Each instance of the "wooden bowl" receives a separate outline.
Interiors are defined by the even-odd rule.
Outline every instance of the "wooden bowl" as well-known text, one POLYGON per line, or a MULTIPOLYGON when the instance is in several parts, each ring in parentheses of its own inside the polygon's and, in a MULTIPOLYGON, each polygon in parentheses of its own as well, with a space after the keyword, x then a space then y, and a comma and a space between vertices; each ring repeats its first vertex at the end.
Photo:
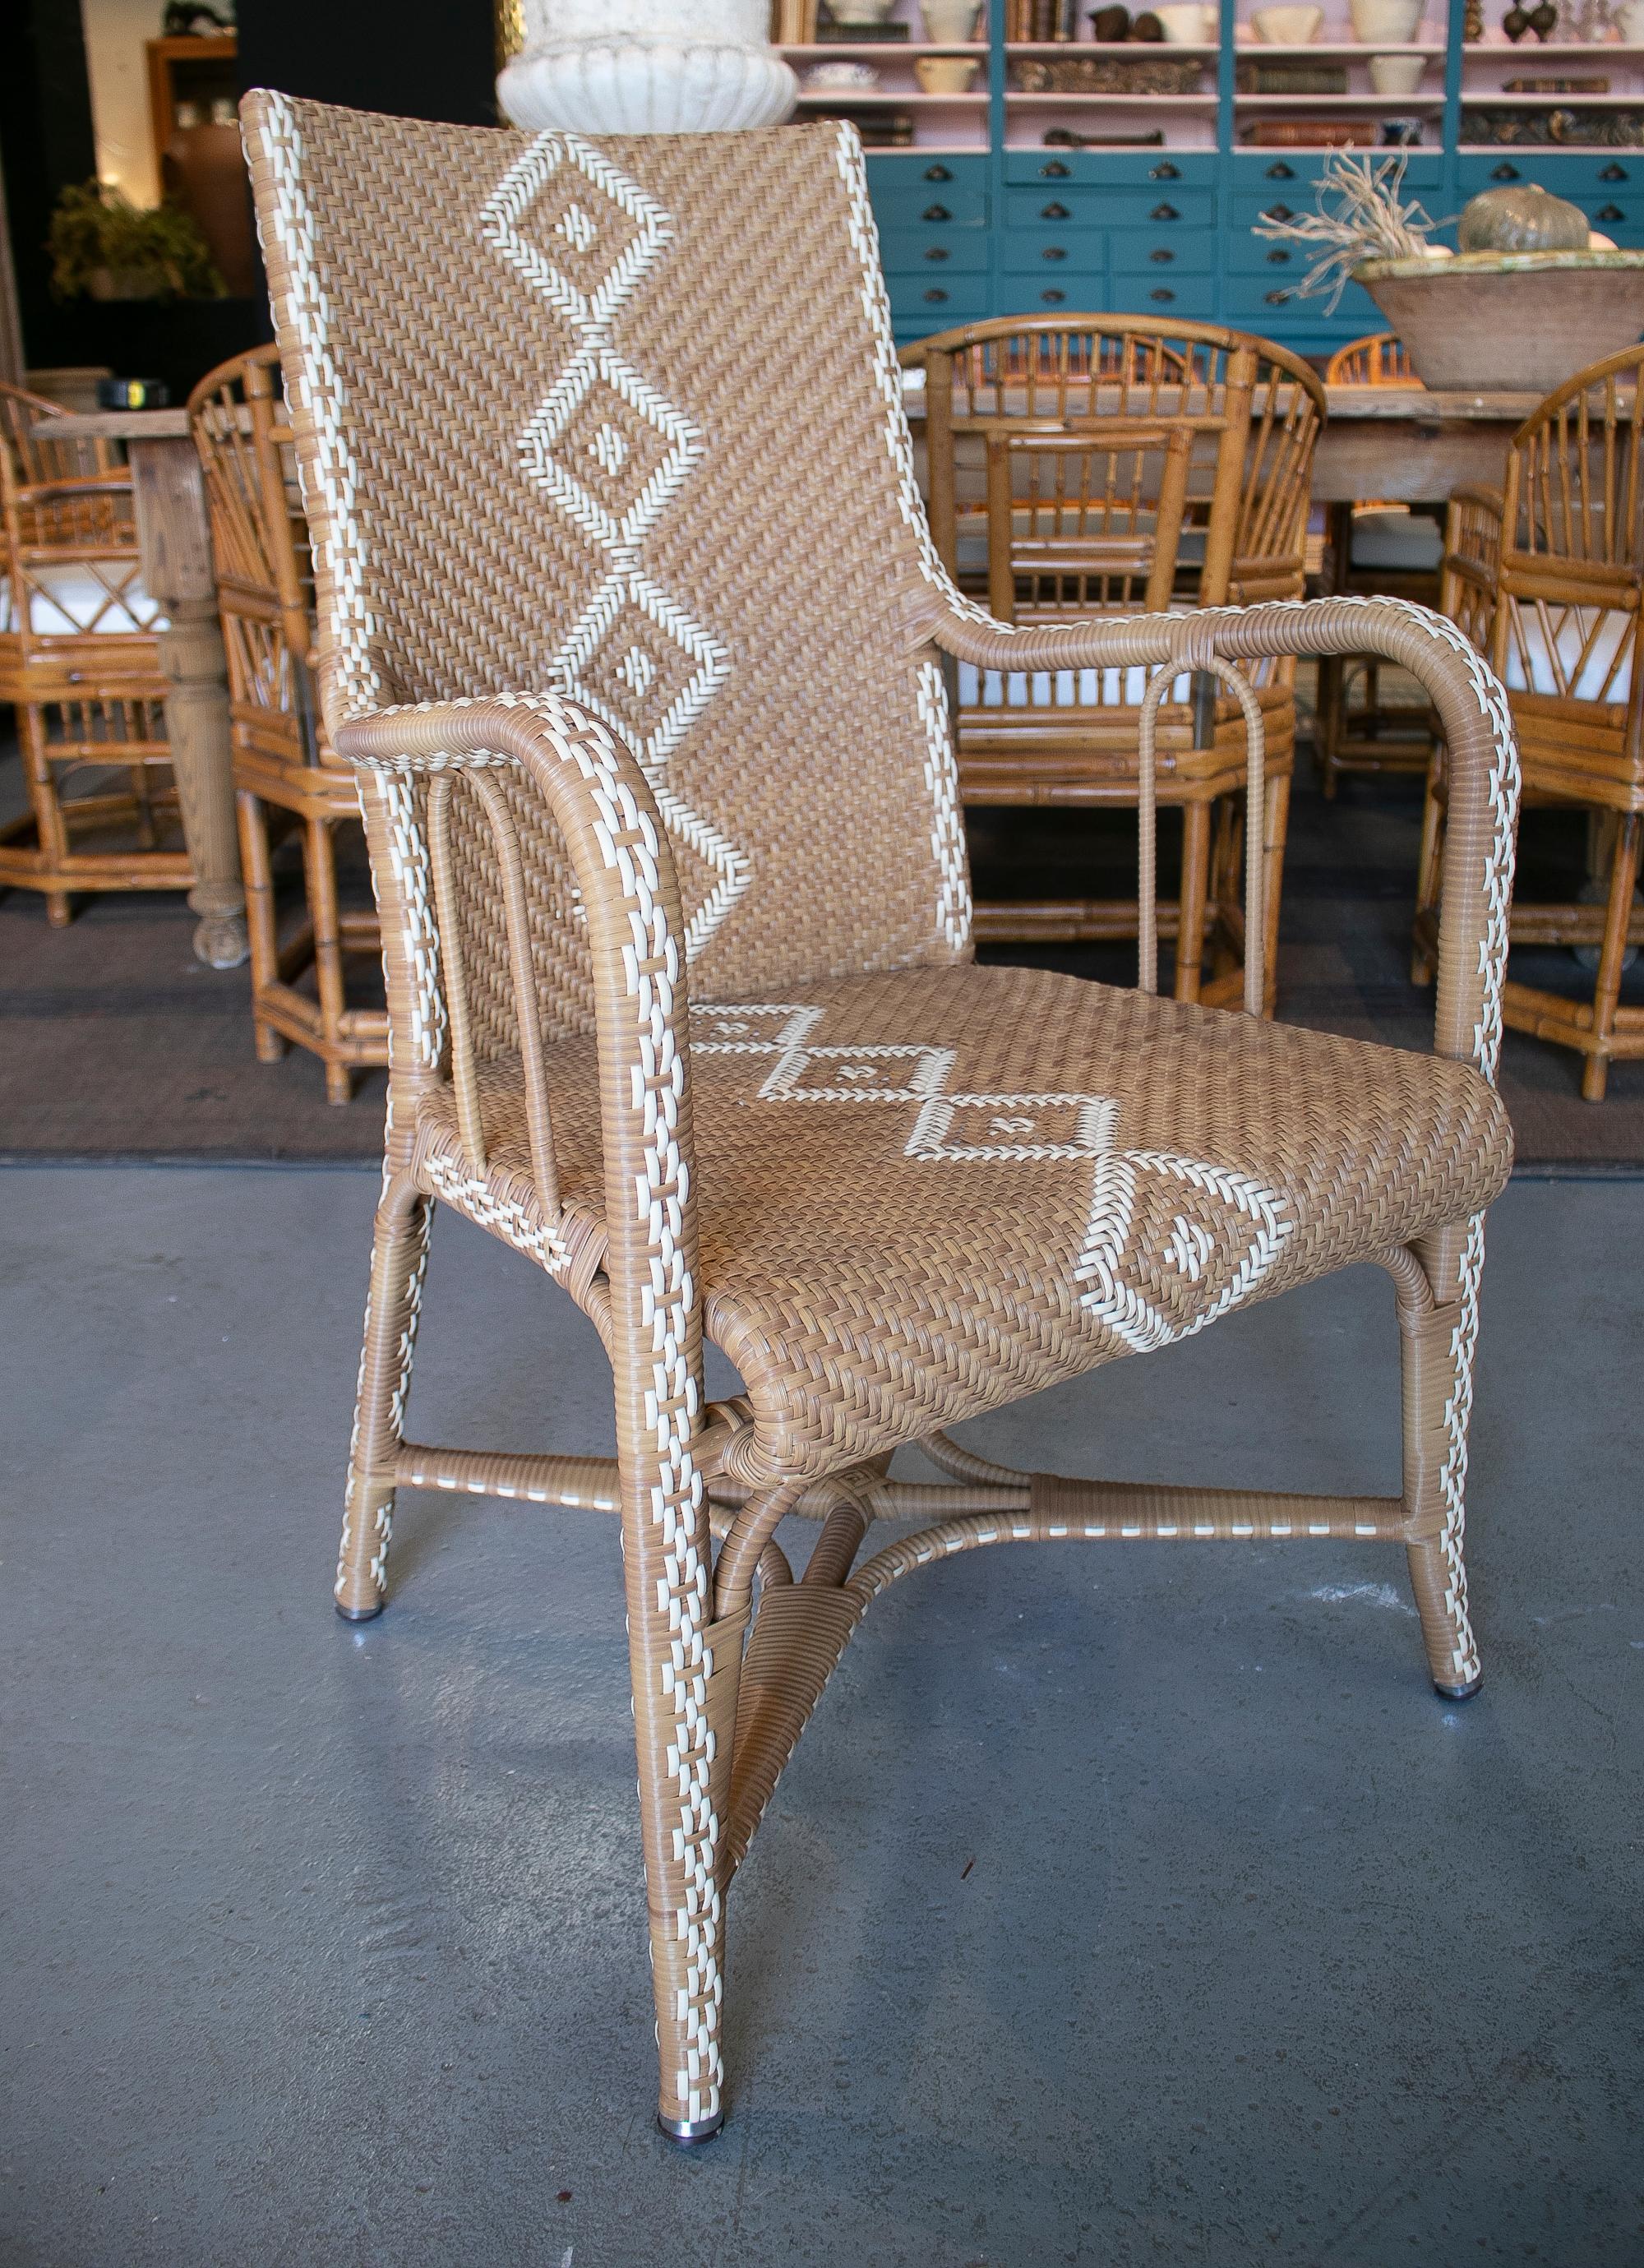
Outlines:
POLYGON ((1500 390, 1549 391, 1588 365, 1644 336, 1644 251, 1586 251, 1519 254, 1476 253, 1444 259, 1375 260, 1356 269, 1353 278, 1368 291, 1405 345, 1417 375, 1431 389, 1471 392, 1500 390))

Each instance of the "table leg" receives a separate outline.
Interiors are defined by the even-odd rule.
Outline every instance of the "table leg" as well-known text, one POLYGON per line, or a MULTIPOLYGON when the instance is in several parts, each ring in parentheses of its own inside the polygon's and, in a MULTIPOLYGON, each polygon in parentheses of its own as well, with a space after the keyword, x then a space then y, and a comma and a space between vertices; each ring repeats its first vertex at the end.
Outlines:
POLYGON ((244 892, 239 860, 228 694, 205 497, 197 456, 188 439, 144 439, 130 447, 138 535, 147 587, 166 610, 171 627, 159 637, 161 665, 171 688, 166 700, 167 727, 185 838, 195 879, 188 903, 202 917, 193 937, 195 955, 211 968, 233 968, 248 957, 244 892))

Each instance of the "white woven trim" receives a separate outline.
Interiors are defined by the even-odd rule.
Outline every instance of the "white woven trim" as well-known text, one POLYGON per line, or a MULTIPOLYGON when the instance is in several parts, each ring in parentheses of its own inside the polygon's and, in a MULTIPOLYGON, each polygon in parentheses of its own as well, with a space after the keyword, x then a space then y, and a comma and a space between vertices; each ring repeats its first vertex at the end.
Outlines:
MULTIPOLYGON (((539 135, 510 167, 480 213, 481 237, 557 312, 576 337, 577 348, 520 435, 519 452, 524 475, 604 558, 607 568, 550 666, 551 683, 631 741, 667 829, 718 877, 686 925, 686 961, 698 957, 750 884, 753 865, 748 853, 683 800, 666 779, 666 766, 730 674, 726 647, 644 571, 638 549, 705 453, 698 427, 614 349, 609 327, 674 239, 673 218, 645 188, 578 135, 549 131, 539 135), (599 385, 606 387, 667 444, 663 458, 620 512, 600 501, 558 452, 578 412, 599 385), (586 291, 520 230, 534 202, 565 167, 573 170, 632 226, 596 290, 586 291), (690 676, 648 733, 639 737, 589 680, 588 666, 605 646, 627 608, 637 611, 692 664, 690 676)), ((615 666, 638 698, 654 682, 654 665, 638 645, 615 666)), ((562 217, 562 232, 579 254, 597 245, 599 226, 579 206, 562 217)), ((615 427, 605 427, 593 438, 594 455, 613 477, 626 461, 626 445, 615 427)))
POLYGON ((286 377, 293 411, 306 411, 313 422, 315 448, 300 464, 304 488, 317 487, 319 509, 309 513, 323 528, 321 549, 328 600, 327 629, 336 659, 338 688, 345 714, 364 713, 380 705, 384 688, 370 652, 375 626, 365 596, 366 555, 357 522, 358 474, 344 433, 345 394, 330 348, 330 307, 318 274, 313 218, 302 178, 302 141, 291 105, 284 95, 265 94, 268 121, 263 137, 273 191, 273 225, 290 277, 275 309, 276 320, 296 334, 299 351, 286 377))
POLYGON ((1452 1619, 1456 1642, 1452 1658, 1456 1683, 1469 1683, 1480 1674, 1480 1663, 1470 1617, 1463 1552, 1469 1426, 1473 1393, 1473 1364, 1478 1336, 1479 1292, 1484 1254, 1484 1214, 1471 1219, 1460 1267, 1457 1318, 1451 1335, 1452 1385, 1442 1419, 1446 1447, 1438 1483, 1445 1513, 1439 1543, 1449 1578, 1444 1602, 1452 1619))
POLYGON ((498 1193, 484 1178, 474 1175, 447 1158, 435 1155, 428 1160, 424 1171, 439 1195, 473 1222, 511 1244, 557 1278, 568 1266, 569 1256, 554 1226, 544 1222, 521 1204, 498 1193))
POLYGON ((925 784, 933 802, 932 850, 940 879, 935 911, 936 929, 956 954, 964 951, 971 941, 972 908, 958 776, 943 671, 939 662, 928 659, 919 664, 917 700, 926 738, 925 784))

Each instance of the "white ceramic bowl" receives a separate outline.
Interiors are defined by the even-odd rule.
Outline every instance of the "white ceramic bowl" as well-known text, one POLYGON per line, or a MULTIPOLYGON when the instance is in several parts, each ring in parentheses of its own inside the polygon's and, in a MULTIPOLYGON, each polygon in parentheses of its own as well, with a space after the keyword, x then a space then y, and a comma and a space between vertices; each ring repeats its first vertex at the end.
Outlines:
POLYGON ((1167 43, 1183 45, 1205 45, 1213 43, 1215 11, 1211 5, 1200 4, 1200 0, 1177 0, 1177 4, 1158 7, 1154 11, 1163 29, 1167 43))
POLYGON ((980 65, 976 59, 948 56, 930 56, 915 59, 914 74, 921 91, 930 94, 962 94, 970 90, 977 76, 980 65))
POLYGON ((859 90, 877 88, 880 83, 879 72, 872 66, 860 62, 839 60, 817 63, 806 71, 803 83, 807 89, 859 90))
POLYGON ((1304 46, 1316 40, 1324 16, 1322 6, 1286 4, 1265 7, 1254 11, 1250 20, 1259 40, 1267 44, 1284 46, 1304 46))
POLYGON ((1416 39, 1425 13, 1426 0, 1350 0, 1350 13, 1354 40, 1371 46, 1409 44, 1416 39))
POLYGON ((1421 55, 1377 55, 1368 59, 1368 77, 1374 92, 1380 96, 1399 98, 1413 95, 1419 89, 1427 69, 1427 59, 1421 55))
POLYGON ((938 46, 969 42, 976 38, 981 0, 921 0, 920 11, 926 40, 938 46))

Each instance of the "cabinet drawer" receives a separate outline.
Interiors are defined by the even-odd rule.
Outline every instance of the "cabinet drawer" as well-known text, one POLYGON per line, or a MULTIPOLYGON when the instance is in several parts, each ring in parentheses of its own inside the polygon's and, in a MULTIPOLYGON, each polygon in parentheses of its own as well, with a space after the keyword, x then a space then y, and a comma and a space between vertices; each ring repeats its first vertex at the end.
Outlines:
MULTIPOLYGON (((1232 155, 1232 186, 1235 195, 1287 195, 1290 202, 1312 210, 1314 187, 1328 161, 1325 154, 1240 151, 1232 155)), ((1408 156, 1404 180, 1405 189, 1436 190, 1442 185, 1444 160, 1441 150, 1412 151, 1408 156)), ((1376 151, 1368 153, 1379 158, 1392 153, 1376 151)))
MULTIPOLYGON (((887 230, 881 234, 881 263, 888 276, 925 276, 927 270, 940 269, 947 274, 985 273, 989 264, 989 239, 985 232, 978 230, 949 231, 929 228, 923 230, 887 230)), ((940 282, 942 277, 933 275, 930 280, 940 282)))
POLYGON ((1326 296, 1307 299, 1298 298, 1294 284, 1277 284, 1265 276, 1230 275, 1223 279, 1221 298, 1223 318, 1261 332, 1266 321, 1276 325, 1285 335, 1301 328, 1343 341, 1388 328, 1385 318, 1362 287, 1349 285, 1333 315, 1325 315, 1326 296))
POLYGON ((1035 276, 1006 272, 997 282, 997 312, 1001 314, 1064 315, 1072 320, 1099 313, 1114 303, 1101 269, 1087 269, 1051 282, 1035 276))
POLYGON ((1125 313, 1152 317, 1179 318, 1195 321, 1213 319, 1217 313, 1217 282, 1211 273, 1195 273, 1161 282, 1153 276, 1116 275, 1112 280, 1109 304, 1125 313))
POLYGON ((1116 277, 1133 276, 1167 283, 1175 276, 1209 274, 1216 266, 1214 235, 1208 230, 1196 230, 1190 235, 1160 236, 1152 232, 1115 231, 1109 238, 1110 264, 1116 277))
POLYGON ((893 323, 899 333, 941 330, 984 317, 989 312, 989 294, 986 278, 979 276, 956 276, 949 282, 928 282, 923 277, 898 276, 888 279, 893 323))
POLYGON ((1595 149, 1580 153, 1526 147, 1463 156, 1458 161, 1459 184, 1463 200, 1488 188, 1534 182, 1552 193, 1585 204, 1613 193, 1617 202, 1625 202, 1629 192, 1635 202, 1644 195, 1644 153, 1595 149))
POLYGON ((1006 230, 1002 236, 1002 267, 1014 275, 1033 276, 1043 271, 1047 282, 1064 281, 1071 275, 1102 272, 1105 265, 1108 239, 1105 232, 1088 230, 1073 232, 1043 229, 1038 231, 1006 230))
POLYGON ((922 182, 885 188, 874 188, 872 199, 877 225, 884 231, 981 229, 988 225, 989 201, 985 188, 956 182, 931 185, 922 182))
POLYGON ((1212 192, 1166 184, 1144 190, 1129 188, 1083 188, 1052 184, 1044 189, 1008 189, 1006 195, 1006 224, 1010 229, 1089 230, 1124 227, 1149 230, 1207 228, 1214 224, 1215 199, 1212 192))
POLYGON ((1146 188, 1153 184, 1213 188, 1220 160, 1213 151, 1138 152, 1105 152, 1006 151, 1005 158, 1005 178, 1008 185, 1063 182, 1071 186, 1146 188))

